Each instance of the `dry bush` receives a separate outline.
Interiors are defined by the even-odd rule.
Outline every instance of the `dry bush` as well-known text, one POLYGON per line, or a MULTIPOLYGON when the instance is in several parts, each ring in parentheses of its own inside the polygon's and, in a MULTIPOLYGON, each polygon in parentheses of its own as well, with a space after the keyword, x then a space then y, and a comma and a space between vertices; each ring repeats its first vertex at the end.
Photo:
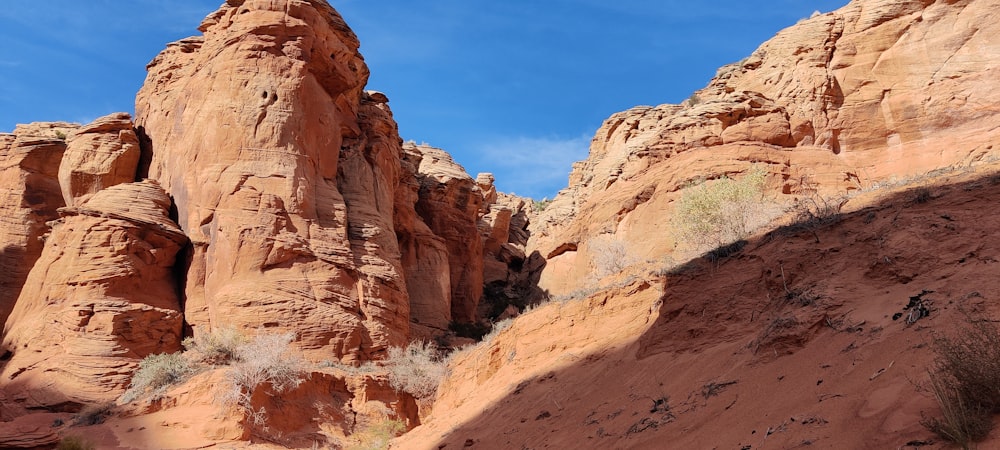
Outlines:
POLYGON ((752 232, 772 219, 774 215, 764 200, 763 195, 767 172, 755 167, 748 171, 742 179, 736 180, 725 177, 713 182, 706 182, 686 190, 678 202, 674 221, 681 239, 700 248, 706 247, 715 248, 748 237, 752 232))
POLYGON ((228 370, 226 376, 231 385, 220 398, 224 403, 232 404, 247 414, 249 419, 254 425, 263 426, 266 421, 265 410, 254 410, 250 398, 258 386, 267 383, 276 394, 297 387, 304 379, 306 365, 303 359, 293 353, 290 345, 294 338, 294 333, 269 335, 259 335, 236 349, 234 361, 228 370))
POLYGON ((249 340, 247 336, 240 331, 232 327, 214 328, 210 333, 200 333, 193 337, 185 338, 182 343, 190 358, 199 362, 212 365, 227 364, 236 359, 237 350, 249 340))
POLYGON ((194 368, 180 352, 171 354, 159 354, 149 355, 140 361, 138 369, 133 376, 129 387, 120 399, 124 403, 129 403, 148 393, 155 396, 161 395, 169 386, 183 381, 187 376, 194 372, 194 368))
POLYGON ((95 425, 103 423, 114 411, 114 403, 106 403, 104 404, 92 404, 84 406, 74 417, 73 425, 88 426, 95 425))
POLYGON ((636 262, 636 258, 629 254, 625 242, 610 235, 603 235, 594 239, 590 244, 590 248, 593 255, 594 269, 597 276, 601 278, 613 274, 619 273, 629 266, 636 262))
POLYGON ((57 450, 94 450, 96 445, 78 436, 66 436, 59 441, 55 448, 57 450))
POLYGON ((1000 332, 994 324, 969 319, 969 325, 950 338, 940 337, 935 340, 936 360, 934 368, 929 372, 931 389, 942 411, 942 418, 925 418, 923 424, 941 437, 967 448, 972 442, 980 440, 988 434, 992 426, 991 415, 1000 411, 1000 332))
POLYGON ((405 423, 399 419, 391 419, 386 416, 385 420, 379 421, 366 427, 361 431, 350 436, 351 442, 346 448, 348 450, 384 450, 389 448, 390 441, 401 434, 406 428, 405 423))
POLYGON ((446 362, 434 344, 423 342, 413 342, 404 348, 394 347, 389 349, 388 358, 385 362, 385 366, 388 370, 390 383, 397 391, 406 392, 418 399, 431 399, 435 396, 438 386, 447 373, 446 362))

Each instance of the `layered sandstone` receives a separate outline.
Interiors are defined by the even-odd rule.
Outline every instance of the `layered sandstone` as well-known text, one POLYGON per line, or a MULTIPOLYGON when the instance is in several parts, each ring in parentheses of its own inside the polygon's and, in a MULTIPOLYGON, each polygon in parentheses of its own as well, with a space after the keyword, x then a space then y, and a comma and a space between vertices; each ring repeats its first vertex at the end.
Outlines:
POLYGON ((68 138, 69 143, 59 165, 58 178, 64 201, 69 206, 73 206, 101 190, 119 184, 135 181, 136 173, 140 158, 140 145, 129 114, 125 113, 116 113, 98 119, 91 123, 74 131, 68 138))
POLYGON ((0 212, 0 265, 0 323, 5 322, 13 307, 31 267, 41 254, 43 245, 43 237, 48 231, 47 221, 58 219, 57 209, 65 205, 57 178, 59 163, 66 149, 66 136, 78 126, 66 123, 35 123, 16 127, 13 134, 0 134, 0 212))
POLYGON ((73 410, 83 404, 113 401, 124 391, 139 360, 149 354, 178 351, 182 334, 181 304, 175 278, 176 255, 188 240, 168 215, 170 200, 154 181, 117 185, 99 192, 77 206, 59 209, 63 217, 54 224, 43 251, 30 273, 6 325, 2 345, 6 362, 0 373, 1 386, 9 398, 7 408, 73 410))
POLYGON ((431 230, 445 241, 449 256, 451 303, 450 317, 454 321, 467 323, 476 321, 476 309, 483 290, 483 246, 477 226, 477 222, 484 197, 474 179, 443 150, 428 146, 408 143, 404 148, 406 159, 416 166, 420 188, 416 211, 431 230))
POLYGON ((574 166, 567 189, 556 198, 534 228, 533 246, 550 260, 541 284, 553 293, 565 293, 595 276, 593 237, 605 234, 625 243, 638 260, 657 259, 683 246, 664 224, 681 189, 699 179, 712 179, 743 172, 753 165, 767 169, 772 192, 789 200, 815 194, 828 195, 872 188, 892 178, 901 178, 954 165, 967 165, 996 156, 1000 92, 994 86, 998 73, 997 4, 982 0, 942 1, 856 0, 836 11, 814 16, 778 33, 744 60, 721 68, 709 85, 679 105, 642 106, 611 116, 596 133, 588 159, 574 166))
POLYGON ((180 225, 194 244, 185 284, 185 319, 197 330, 220 325, 296 332, 301 346, 312 356, 357 361, 372 358, 391 345, 403 345, 409 333, 409 302, 394 222, 396 211, 414 207, 397 203, 401 174, 401 144, 384 95, 363 92, 368 75, 356 36, 325 1, 229 1, 203 22, 200 28, 204 35, 173 43, 150 63, 148 77, 137 98, 137 125, 147 140, 152 155, 147 175, 159 181, 175 201, 180 225))

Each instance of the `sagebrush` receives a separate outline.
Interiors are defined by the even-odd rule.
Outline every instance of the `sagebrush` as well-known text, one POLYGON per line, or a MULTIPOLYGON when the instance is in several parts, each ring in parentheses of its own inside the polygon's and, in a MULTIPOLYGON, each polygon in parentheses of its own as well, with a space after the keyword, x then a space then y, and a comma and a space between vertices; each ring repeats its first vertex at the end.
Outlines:
POLYGON ((994 324, 969 318, 967 325, 952 337, 938 337, 934 343, 937 356, 934 367, 929 371, 931 389, 943 415, 939 418, 925 418, 923 424, 941 437, 967 448, 974 442, 986 437, 992 427, 992 415, 1000 412, 1000 332, 994 324))
POLYGON ((678 230, 679 237, 697 247, 718 247, 747 237, 758 227, 770 219, 763 195, 767 172, 760 168, 755 167, 750 170, 740 179, 724 177, 713 182, 706 182, 687 189, 677 204, 674 223, 678 230))
POLYGON ((180 352, 171 354, 159 354, 149 355, 139 362, 139 367, 133 376, 129 387, 120 399, 124 403, 129 403, 146 394, 159 395, 169 386, 182 381, 195 370, 190 363, 180 352))
POLYGON ((258 335, 236 349, 234 359, 226 373, 226 377, 230 385, 220 399, 225 403, 232 404, 244 412, 253 425, 263 426, 266 421, 266 412, 261 409, 254 409, 251 400, 254 390, 266 383, 277 394, 296 387, 304 381, 306 364, 302 358, 293 352, 290 344, 294 339, 294 333, 258 335))
POLYGON ((389 348, 388 357, 384 364, 389 373, 390 384, 398 391, 409 393, 418 399, 429 399, 435 396, 438 386, 446 374, 446 362, 434 344, 422 342, 414 342, 404 348, 396 347, 389 348))
POLYGON ((210 333, 200 333, 193 337, 185 338, 182 343, 183 346, 193 360, 212 365, 227 364, 236 359, 238 350, 242 346, 248 343, 249 339, 244 333, 232 327, 221 327, 213 329, 210 333))

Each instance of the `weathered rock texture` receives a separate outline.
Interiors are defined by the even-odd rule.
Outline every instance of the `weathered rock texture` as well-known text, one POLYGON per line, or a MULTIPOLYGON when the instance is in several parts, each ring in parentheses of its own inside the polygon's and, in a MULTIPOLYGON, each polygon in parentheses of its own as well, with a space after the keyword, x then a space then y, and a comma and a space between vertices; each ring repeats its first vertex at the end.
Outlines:
POLYGON ((73 206, 102 189, 123 183, 135 181, 137 168, 140 157, 140 145, 132 124, 130 115, 126 113, 117 113, 99 119, 75 131, 68 137, 69 143, 59 166, 58 178, 64 201, 69 206, 73 206))
POLYGON ((45 222, 59 218, 56 210, 64 205, 57 178, 59 163, 66 148, 65 137, 77 126, 65 123, 36 123, 18 126, 12 134, 0 134, 0 229, 0 306, 0 323, 4 323, 11 311, 32 266, 41 254, 43 245, 42 236, 49 230, 45 222))
POLYGON ((175 351, 180 348, 182 317, 174 270, 176 255, 187 240, 168 215, 170 200, 156 182, 120 184, 97 193, 77 207, 60 208, 63 217, 54 225, 41 256, 32 269, 6 325, 2 346, 7 361, 0 374, 3 389, 15 404, 26 409, 73 409, 81 404, 113 401, 124 391, 139 360, 150 354, 175 351))
POLYGON ((723 67, 708 85, 682 104, 635 108, 609 117, 594 137, 589 158, 573 167, 568 189, 559 195, 536 225, 533 247, 550 259, 541 284, 553 293, 565 293, 592 275, 594 254, 588 242, 595 236, 608 233, 629 244, 631 252, 640 259, 657 257, 674 250, 675 238, 663 225, 681 188, 695 179, 709 179, 739 173, 756 163, 771 172, 770 186, 789 197, 867 189, 892 177, 904 177, 957 164, 970 164, 996 155, 1000 93, 994 86, 1000 72, 1000 41, 995 23, 1000 11, 996 2, 981 0, 942 1, 856 0, 838 11, 815 16, 783 31, 740 62, 723 67))
POLYGON ((325 1, 230 1, 200 25, 204 36, 175 42, 149 64, 149 75, 137 98, 137 124, 149 142, 149 177, 159 180, 176 204, 180 224, 194 245, 185 287, 187 321, 196 328, 224 325, 297 332, 300 345, 312 356, 353 361, 368 359, 392 345, 403 345, 409 333, 410 310, 394 222, 396 212, 413 206, 396 204, 401 174, 401 143, 383 95, 363 92, 368 76, 357 39, 340 17, 325 1))
POLYGON ((475 321, 477 305, 483 290, 483 246, 477 226, 477 222, 484 197, 474 179, 443 150, 424 145, 409 144, 405 146, 406 159, 417 168, 417 174, 420 185, 416 211, 432 231, 444 240, 449 256, 451 303, 450 315, 452 320, 466 323, 475 321))

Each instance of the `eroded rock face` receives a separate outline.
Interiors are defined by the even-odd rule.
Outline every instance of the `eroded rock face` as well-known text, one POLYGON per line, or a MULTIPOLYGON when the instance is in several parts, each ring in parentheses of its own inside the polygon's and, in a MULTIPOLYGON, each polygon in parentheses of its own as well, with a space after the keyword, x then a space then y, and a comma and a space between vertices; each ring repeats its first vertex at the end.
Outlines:
POLYGON ((592 237, 605 234, 627 243, 643 242, 628 249, 638 260, 655 259, 671 252, 679 242, 663 224, 682 188, 694 180, 739 174, 755 164, 770 172, 769 187, 787 196, 828 195, 869 188, 894 176, 900 178, 958 164, 971 164, 996 154, 999 91, 994 87, 999 71, 1000 41, 994 19, 1000 11, 996 2, 976 0, 949 2, 878 0, 856 0, 839 10, 807 19, 777 34, 744 60, 721 68, 709 84, 681 105, 640 106, 611 116, 595 134, 588 159, 574 166, 567 189, 557 197, 533 227, 533 247, 550 259, 541 285, 555 294, 566 293, 593 276, 592 237))
POLYGON ((483 244, 476 224, 483 202, 483 195, 474 179, 443 150, 424 145, 405 144, 406 158, 416 166, 420 187, 416 211, 434 234, 442 238, 448 248, 451 286, 451 316, 454 321, 468 323, 476 321, 477 306, 483 290, 483 244))
POLYGON ((223 325, 297 332, 300 346, 311 356, 356 361, 372 358, 391 345, 403 345, 409 333, 409 302, 393 222, 395 212, 408 206, 396 204, 401 174, 401 144, 383 95, 362 92, 368 76, 356 36, 326 2, 252 0, 228 3, 202 23, 203 35, 174 43, 150 63, 148 78, 137 98, 137 125, 147 139, 151 155, 148 176, 158 180, 175 201, 181 225, 194 245, 185 288, 187 321, 195 328, 223 325))
POLYGON ((13 311, 7 321, 2 346, 7 362, 0 373, 1 387, 14 405, 27 409, 71 410, 75 405, 113 401, 124 391, 139 360, 150 354, 177 351, 180 347, 182 321, 181 306, 174 272, 176 256, 187 240, 168 215, 170 200, 156 182, 120 184, 97 193, 77 207, 60 208, 62 219, 55 223, 41 256, 31 271, 13 311))
POLYGON ((57 178, 59 163, 66 149, 66 136, 78 126, 66 123, 34 123, 27 125, 19 125, 12 134, 0 134, 0 212, 0 277, 0 323, 4 323, 11 311, 31 268, 42 252, 43 242, 42 237, 49 231, 46 222, 59 218, 57 209, 64 206, 57 178))
POLYGON ((135 181, 137 168, 140 157, 140 145, 132 124, 130 115, 126 113, 116 113, 98 119, 91 123, 76 130, 68 137, 69 143, 58 168, 59 183, 65 204, 72 207, 79 201, 83 201, 102 189, 119 184, 135 181))

